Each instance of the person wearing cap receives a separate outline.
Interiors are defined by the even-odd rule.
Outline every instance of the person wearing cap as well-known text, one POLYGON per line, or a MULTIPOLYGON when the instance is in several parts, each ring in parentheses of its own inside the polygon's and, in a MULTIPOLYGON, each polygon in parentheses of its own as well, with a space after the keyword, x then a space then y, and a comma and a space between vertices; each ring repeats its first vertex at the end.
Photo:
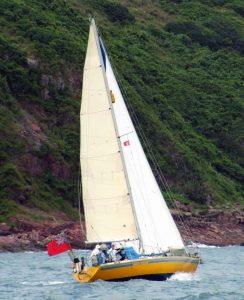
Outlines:
POLYGON ((111 261, 116 261, 116 256, 117 252, 115 248, 115 244, 112 244, 110 249, 108 251, 109 257, 111 261))
POLYGON ((78 258, 76 256, 73 261, 73 268, 75 273, 79 273, 81 270, 81 264, 78 258))
POLYGON ((120 261, 127 260, 128 258, 125 251, 123 247, 116 249, 116 260, 120 261))
POLYGON ((100 245, 97 244, 93 250, 90 256, 92 262, 92 266, 96 266, 99 265, 99 261, 98 257, 100 253, 100 245))
POLYGON ((100 260, 98 261, 102 261, 99 263, 107 263, 111 260, 109 260, 108 248, 106 244, 104 243, 100 245, 101 254, 100 252, 101 256, 99 258, 100 260))

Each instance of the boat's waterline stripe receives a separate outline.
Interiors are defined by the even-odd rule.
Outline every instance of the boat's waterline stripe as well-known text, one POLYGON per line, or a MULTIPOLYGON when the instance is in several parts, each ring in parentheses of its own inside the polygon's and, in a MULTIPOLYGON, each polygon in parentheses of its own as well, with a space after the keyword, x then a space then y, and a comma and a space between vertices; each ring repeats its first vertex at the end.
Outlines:
POLYGON ((101 268, 99 269, 104 270, 110 269, 121 268, 126 267, 133 266, 133 263, 128 263, 124 264, 117 264, 109 266, 101 266, 101 268))
POLYGON ((162 259, 158 259, 156 260, 148 261, 149 264, 164 262, 164 263, 171 262, 182 262, 186 263, 199 264, 199 261, 197 260, 193 260, 181 259, 177 260, 173 259, 167 260, 162 259))
MULTIPOLYGON (((167 260, 162 259, 159 259, 155 260, 149 260, 143 263, 143 261, 142 260, 140 265, 146 263, 144 264, 148 263, 150 264, 163 262, 164 263, 179 263, 177 262, 183 263, 181 262, 186 263, 199 264, 199 261, 197 260, 192 260, 182 259, 177 260, 173 259, 167 260)), ((107 265, 101 266, 101 268, 99 269, 104 270, 113 269, 126 267, 135 266, 133 265, 137 266, 139 264, 137 263, 133 264, 133 262, 129 262, 131 263, 124 263, 106 266, 107 265)))

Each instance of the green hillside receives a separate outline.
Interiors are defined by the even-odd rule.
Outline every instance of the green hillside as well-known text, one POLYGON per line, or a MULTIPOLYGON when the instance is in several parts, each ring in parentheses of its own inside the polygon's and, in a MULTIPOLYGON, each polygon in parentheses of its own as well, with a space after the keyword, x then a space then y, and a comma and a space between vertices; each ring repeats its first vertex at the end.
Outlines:
POLYGON ((90 11, 96 19, 107 48, 128 98, 151 145, 175 199, 196 204, 229 207, 243 202, 243 131, 244 9, 244 3, 240 0, 160 0, 156 1, 132 0, 115 1, 103 0, 0 0, 0 7, 0 212, 0 221, 7 220, 18 213, 37 220, 42 216, 30 211, 65 211, 70 217, 77 218, 77 185, 79 174, 79 113, 83 66, 87 42, 89 24, 87 15, 90 11))

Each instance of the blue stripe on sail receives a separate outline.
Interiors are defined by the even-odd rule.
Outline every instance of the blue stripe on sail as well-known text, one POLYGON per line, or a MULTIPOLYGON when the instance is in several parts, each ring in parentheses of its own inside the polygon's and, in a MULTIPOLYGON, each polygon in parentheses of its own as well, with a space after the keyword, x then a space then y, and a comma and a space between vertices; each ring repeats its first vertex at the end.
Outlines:
POLYGON ((106 71, 106 55, 105 50, 103 46, 103 44, 101 40, 102 39, 99 39, 99 43, 101 51, 103 61, 105 69, 106 71))

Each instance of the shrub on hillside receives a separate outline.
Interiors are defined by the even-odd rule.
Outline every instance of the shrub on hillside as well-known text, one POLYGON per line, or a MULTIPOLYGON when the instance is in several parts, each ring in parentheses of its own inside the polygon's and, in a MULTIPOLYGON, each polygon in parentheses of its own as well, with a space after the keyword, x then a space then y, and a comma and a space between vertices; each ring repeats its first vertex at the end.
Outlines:
POLYGON ((177 21, 169 23, 165 26, 165 30, 172 33, 177 34, 185 34, 189 36, 193 41, 198 43, 202 45, 202 46, 206 46, 213 50, 218 50, 226 47, 230 47, 242 53, 244 51, 241 31, 239 29, 234 23, 228 22, 224 19, 218 18, 210 19, 202 24, 192 21, 177 21))
POLYGON ((102 6, 108 17, 112 22, 118 22, 122 24, 127 24, 136 22, 135 21, 135 17, 131 14, 127 8, 128 7, 123 6, 123 5, 111 2, 107 2, 102 5, 102 6))
POLYGON ((225 7, 228 8, 232 9, 238 14, 243 17, 244 15, 244 7, 243 2, 241 3, 227 3, 225 7))

